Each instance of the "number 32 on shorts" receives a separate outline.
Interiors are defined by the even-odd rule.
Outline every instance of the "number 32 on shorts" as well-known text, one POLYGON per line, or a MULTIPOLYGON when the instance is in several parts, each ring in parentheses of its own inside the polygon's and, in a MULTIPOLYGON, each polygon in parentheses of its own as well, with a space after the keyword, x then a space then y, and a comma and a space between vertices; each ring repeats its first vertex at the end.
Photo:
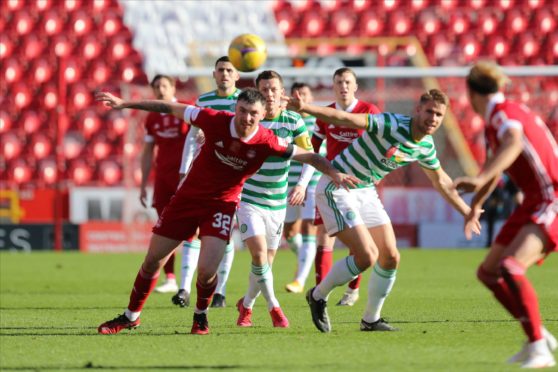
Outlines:
POLYGON ((222 212, 218 212, 213 215, 213 220, 212 227, 213 227, 217 229, 221 229, 220 234, 227 236, 229 236, 229 233, 231 225, 231 221, 232 219, 230 215, 221 213, 222 212))

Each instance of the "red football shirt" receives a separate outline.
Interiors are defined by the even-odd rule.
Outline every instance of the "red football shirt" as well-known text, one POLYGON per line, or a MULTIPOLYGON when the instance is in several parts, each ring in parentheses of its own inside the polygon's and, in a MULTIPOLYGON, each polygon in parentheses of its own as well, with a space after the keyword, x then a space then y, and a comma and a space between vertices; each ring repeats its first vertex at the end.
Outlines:
POLYGON ((153 204, 156 207, 164 207, 168 202, 178 187, 179 181, 179 172, 181 161, 182 150, 189 127, 185 122, 171 115, 152 112, 147 117, 145 123, 146 134, 145 139, 146 142, 154 142, 156 147, 155 166, 155 174, 153 204))
POLYGON ((295 151, 292 145, 274 135, 272 131, 260 125, 255 132, 248 138, 240 139, 236 133, 233 122, 234 114, 227 112, 190 106, 185 111, 184 117, 186 122, 191 123, 203 130, 205 137, 205 142, 192 164, 189 172, 176 194, 189 199, 206 200, 214 200, 228 202, 238 202, 245 180, 255 173, 269 156, 291 157, 295 151))
POLYGON ((558 147, 551 133, 540 117, 530 111, 526 106, 507 100, 502 94, 498 94, 492 100, 489 105, 486 116, 487 120, 486 133, 487 142, 492 151, 496 151, 500 145, 500 140, 507 129, 512 128, 520 128, 523 133, 523 152, 506 171, 512 180, 524 193, 526 198, 541 200, 553 200, 558 194, 558 147))
MULTIPOLYGON (((364 130, 335 126, 336 125, 326 123, 320 120, 317 120, 315 130, 313 135, 322 140, 326 140, 326 150, 327 152, 326 159, 331 160, 346 148, 351 142, 362 134, 364 130)), ((352 113, 367 113, 376 114, 381 112, 375 105, 361 101, 355 99, 355 102, 348 107, 346 111, 352 113)), ((335 102, 327 106, 330 107, 340 109, 335 102)))

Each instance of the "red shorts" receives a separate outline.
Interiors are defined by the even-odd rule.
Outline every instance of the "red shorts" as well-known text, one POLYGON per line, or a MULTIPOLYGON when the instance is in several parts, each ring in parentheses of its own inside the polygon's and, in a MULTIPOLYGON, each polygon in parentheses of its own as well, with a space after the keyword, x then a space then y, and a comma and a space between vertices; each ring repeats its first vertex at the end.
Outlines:
POLYGON ((206 236, 213 236, 229 242, 237 202, 228 202, 186 199, 178 195, 173 198, 164 210, 152 231, 156 234, 175 240, 189 240, 195 235, 199 226, 199 237, 206 236))
POLYGON ((495 240, 496 243, 503 245, 509 245, 523 226, 533 223, 536 224, 543 230, 550 240, 551 244, 547 252, 558 251, 558 197, 552 201, 534 202, 530 202, 526 195, 525 202, 518 207, 507 220, 503 226, 495 240))
POLYGON ((154 188, 153 199, 152 206, 157 210, 158 216, 161 216, 163 210, 169 203, 171 199, 177 190, 178 184, 160 182, 156 182, 154 188))
POLYGON ((322 225, 324 224, 318 209, 316 205, 315 212, 315 216, 313 225, 314 224, 316 226, 322 225))

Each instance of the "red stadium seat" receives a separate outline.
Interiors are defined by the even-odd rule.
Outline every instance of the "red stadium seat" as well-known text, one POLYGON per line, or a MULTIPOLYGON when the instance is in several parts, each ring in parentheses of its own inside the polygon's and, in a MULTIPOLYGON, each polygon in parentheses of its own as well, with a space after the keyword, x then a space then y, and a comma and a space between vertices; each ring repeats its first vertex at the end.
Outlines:
POLYGON ((484 11, 478 11, 477 27, 481 28, 483 33, 486 35, 490 35, 496 32, 498 28, 499 24, 499 20, 492 11, 482 12, 484 11))
POLYGON ((435 34, 439 32, 441 28, 441 24, 439 16, 432 12, 428 11, 421 12, 417 26, 422 27, 418 31, 423 33, 429 35, 435 34))
POLYGON ((534 35, 530 33, 523 33, 519 38, 517 42, 517 48, 524 57, 530 58, 535 56, 539 53, 540 47, 540 40, 534 37, 534 35))
POLYGON ((33 76, 34 80, 38 85, 43 84, 48 81, 50 81, 53 76, 53 65, 49 60, 45 59, 39 59, 34 63, 32 69, 31 67, 31 72, 33 76))
POLYGON ((546 34, 552 32, 556 30, 556 26, 557 22, 555 18, 549 10, 545 8, 538 10, 533 18, 532 30, 537 30, 542 33, 546 34))
POLYGON ((69 103, 73 110, 79 111, 89 106, 92 102, 92 94, 90 90, 85 83, 80 82, 73 85, 69 90, 70 93, 69 98, 69 103))
POLYGON ((454 34, 459 35, 469 32, 471 22, 466 12, 456 12, 451 15, 449 25, 450 29, 454 34))
POLYGON ((57 87, 54 83, 50 83, 42 89, 41 96, 40 100, 42 105, 45 109, 50 110, 54 109, 58 104, 58 95, 59 93, 57 87))
POLYGON ((507 10, 512 9, 514 4, 514 0, 498 0, 496 3, 496 4, 499 8, 503 10, 507 10))
POLYGON ((320 56, 326 56, 334 54, 336 51, 336 47, 332 43, 326 42, 322 42, 317 46, 316 53, 320 56))
POLYGON ((105 13, 101 24, 101 28, 103 32, 106 36, 113 36, 117 34, 123 27, 121 18, 116 15, 117 14, 111 13, 105 13))
POLYGON ((354 11, 359 12, 361 12, 365 10, 370 6, 371 2, 370 0, 353 0, 353 7, 354 11))
POLYGON ((36 5, 35 3, 36 9, 40 12, 44 12, 50 9, 54 4, 54 0, 36 0, 36 5))
POLYGON ((52 44, 54 47, 55 54, 60 57, 68 57, 72 52, 73 47, 73 43, 69 36, 63 33, 54 36, 52 40, 52 44))
POLYGON ((310 37, 316 37, 321 36, 325 29, 326 25, 326 19, 324 19, 324 15, 319 13, 311 12, 306 13, 302 22, 303 32, 303 36, 310 37))
POLYGON ((421 11, 427 7, 429 2, 428 0, 413 0, 410 5, 413 10, 413 11, 417 12, 421 11))
POLYGON ((292 9, 296 12, 304 12, 311 9, 313 5, 313 0, 290 0, 290 5, 291 3, 292 9))
POLYGON ((3 136, 1 145, 2 147, 2 154, 5 159, 9 160, 17 158, 22 152, 24 145, 23 141, 17 137, 17 135, 13 133, 8 133, 3 136))
POLYGON ((3 134, 8 132, 12 127, 12 119, 9 113, 3 110, 1 111, 0 112, 0 134, 3 134))
POLYGON ((298 23, 296 20, 295 16, 291 11, 287 10, 283 10, 276 13, 276 18, 277 24, 282 34, 286 36, 290 36, 295 29, 298 23))
POLYGON ((91 181, 93 176, 93 169, 82 160, 81 159, 72 163, 72 164, 69 168, 69 174, 73 182, 77 185, 82 185, 87 183, 91 181))
POLYGON ((471 61, 476 59, 479 55, 481 50, 481 46, 478 39, 472 34, 467 34, 460 37, 459 43, 459 47, 463 55, 467 61, 471 61))
POLYGON ((74 34, 80 36, 84 35, 88 33, 92 30, 94 22, 91 17, 86 11, 82 10, 78 10, 72 18, 70 22, 71 28, 74 34))
POLYGON ((398 8, 401 4, 401 0, 383 0, 382 2, 381 0, 379 6, 385 10, 386 11, 390 12, 398 8))
POLYGON ((529 8, 534 9, 538 9, 544 6, 545 0, 529 0, 528 3, 529 8))
POLYGON ((3 60, 11 56, 14 50, 14 43, 6 34, 2 33, 1 35, 0 33, 0 59, 3 60))
POLYGON ((389 23, 391 26, 391 32, 395 35, 405 35, 410 32, 412 24, 412 20, 406 12, 401 11, 397 11, 391 14, 389 23))
POLYGON ((40 115, 37 111, 27 110, 21 117, 19 120, 19 124, 23 127, 25 133, 30 134, 36 133, 46 121, 46 117, 44 115, 40 115))
POLYGON ((319 0, 322 9, 330 13, 334 13, 340 10, 345 6, 347 5, 345 1, 341 0, 319 0))
POLYGON ((95 83, 99 85, 103 84, 108 81, 112 73, 111 69, 109 67, 105 62, 101 60, 96 60, 92 65, 89 71, 89 76, 95 83))
POLYGON ((30 13, 24 10, 22 10, 14 14, 14 19, 11 24, 14 26, 17 33, 21 36, 29 34, 34 29, 36 20, 30 13))
POLYGON ((369 37, 376 36, 382 33, 384 25, 383 19, 374 11, 368 11, 362 15, 360 25, 357 29, 360 29, 363 36, 369 37))
POLYGON ((128 41, 125 37, 117 36, 111 40, 109 47, 110 55, 109 53, 110 58, 116 61, 119 61, 125 58, 130 54, 131 50, 130 45, 128 41))
POLYGON ((490 56, 493 56, 497 58, 502 58, 508 56, 510 49, 510 45, 507 38, 500 35, 494 35, 488 40, 486 54, 490 56))
POLYGON ((33 174, 33 169, 27 162, 22 159, 16 159, 11 166, 11 173, 13 177, 13 181, 20 185, 20 184, 24 184, 30 182, 33 174))
POLYGON ((474 9, 481 9, 485 6, 486 0, 470 0, 469 5, 474 9))
POLYGON ((51 9, 45 13, 42 19, 41 25, 41 29, 48 35, 55 35, 61 33, 63 29, 65 22, 64 15, 59 12, 59 11, 55 9, 51 9))
POLYGON ((103 48, 103 46, 99 39, 96 35, 88 35, 84 37, 84 38, 79 48, 80 52, 79 55, 83 56, 87 60, 96 59, 100 54, 103 48))
POLYGON ((64 6, 63 6, 65 11, 70 13, 82 8, 82 1, 80 0, 65 0, 64 2, 64 6))
POLYGON ((99 172, 102 183, 103 181, 107 185, 111 186, 121 182, 122 178, 122 171, 120 166, 115 161, 109 160, 105 160, 100 164, 99 168, 99 172))
POLYGON ((108 123, 108 129, 111 137, 113 136, 120 137, 125 134, 128 128, 128 122, 122 114, 118 111, 114 111, 109 114, 108 123))
POLYGON ((47 158, 40 161, 38 167, 40 180, 47 184, 47 185, 51 185, 56 182, 58 176, 57 172, 57 168, 55 160, 51 158, 47 158))
POLYGON ((27 84, 19 83, 15 85, 12 91, 13 100, 16 108, 21 110, 27 107, 31 103, 32 99, 32 94, 27 84))
POLYGON ((112 151, 111 144, 107 141, 106 136, 100 134, 90 145, 91 151, 96 160, 101 160, 107 158, 112 151))
POLYGON ((25 0, 7 0, 5 3, 6 6, 8 11, 13 12, 15 12, 23 8, 25 0))
POLYGON ((511 35, 519 34, 524 33, 527 28, 529 22, 525 14, 521 11, 517 9, 514 9, 507 12, 505 17, 504 26, 507 33, 511 35))
POLYGON ((108 8, 112 8, 113 11, 119 8, 118 3, 114 0, 93 0, 92 4, 92 8, 94 12, 99 12, 99 13, 103 12, 107 12, 108 8))
POLYGON ((65 159, 74 159, 78 157, 81 153, 85 145, 85 141, 82 134, 76 131, 67 131, 64 137, 63 144, 63 151, 65 159))
POLYGON ((341 10, 336 12, 332 16, 332 25, 337 36, 345 37, 351 35, 357 21, 356 15, 352 12, 341 10))
POLYGON ((88 139, 99 130, 101 126, 101 122, 99 116, 95 111, 90 109, 82 112, 79 116, 78 122, 80 127, 81 131, 86 139, 88 139))
POLYGON ((41 37, 36 34, 31 34, 26 36, 23 42, 23 54, 27 60, 32 60, 42 55, 45 49, 46 43, 41 37))
POLYGON ((128 61, 125 61, 120 64, 119 77, 122 81, 126 82, 130 82, 135 81, 144 76, 143 72, 139 66, 132 62, 128 61))
POLYGON ((53 147, 53 141, 42 133, 38 133, 40 134, 35 135, 31 142, 31 147, 34 158, 40 160, 45 158, 51 155, 53 147))
POLYGON ((20 60, 14 57, 12 57, 4 61, 3 60, 4 77, 4 81, 8 83, 8 84, 13 83, 19 82, 22 78, 24 72, 22 64, 20 60))
POLYGON ((64 72, 64 78, 67 83, 71 84, 76 82, 80 80, 82 72, 80 64, 77 59, 71 59, 66 61, 66 66, 64 72))

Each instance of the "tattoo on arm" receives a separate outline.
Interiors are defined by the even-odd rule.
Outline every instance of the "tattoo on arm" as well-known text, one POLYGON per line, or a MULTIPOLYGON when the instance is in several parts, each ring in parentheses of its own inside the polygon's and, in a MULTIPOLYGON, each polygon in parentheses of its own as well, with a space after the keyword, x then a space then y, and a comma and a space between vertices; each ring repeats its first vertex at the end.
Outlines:
POLYGON ((169 114, 172 113, 172 109, 169 104, 162 101, 156 101, 145 101, 133 102, 128 105, 128 108, 137 109, 154 112, 165 113, 169 114))

